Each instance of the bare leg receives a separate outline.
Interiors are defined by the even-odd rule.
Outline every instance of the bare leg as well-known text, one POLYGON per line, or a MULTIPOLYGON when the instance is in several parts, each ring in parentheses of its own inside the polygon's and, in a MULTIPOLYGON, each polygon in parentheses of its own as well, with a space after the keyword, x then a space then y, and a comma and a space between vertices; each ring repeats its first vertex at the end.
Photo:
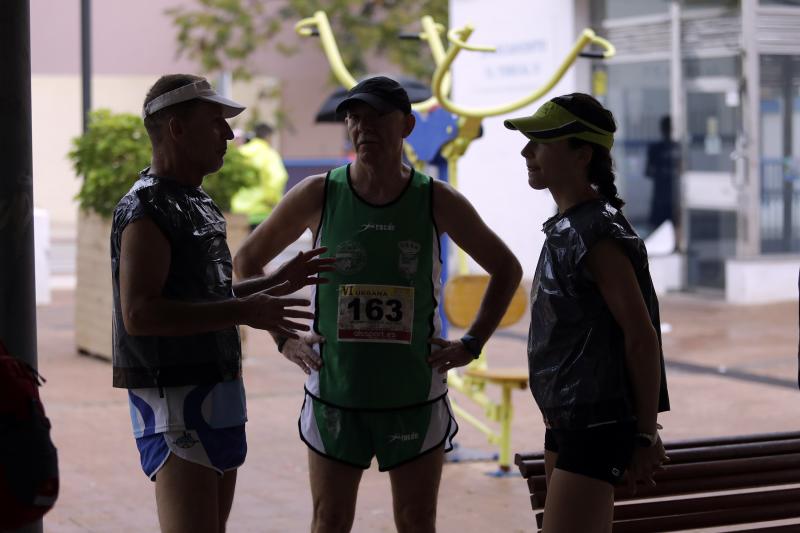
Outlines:
POLYGON ((219 476, 214 470, 182 459, 171 454, 157 475, 155 485, 155 490, 159 521, 162 533, 218 533, 220 521, 219 504, 219 476))
POLYGON ((546 482, 547 487, 549 488, 551 476, 555 466, 558 457, 558 453, 545 450, 544 457, 545 464, 546 482))
POLYGON ((613 516, 613 486, 607 482, 558 469, 554 469, 549 481, 544 513, 543 533, 610 532, 613 516), (577 502, 580 502, 581 512, 575 512, 577 502))
POLYGON ((218 478, 219 485, 218 496, 218 507, 219 533, 225 533, 226 529, 226 523, 229 516, 233 502, 234 495, 237 476, 237 470, 226 471, 221 478, 218 478))
POLYGON ((350 531, 353 523, 359 485, 363 470, 324 457, 309 449, 308 453, 310 481, 313 505, 313 514, 311 528, 311 533, 346 533, 350 531))
POLYGON ((390 471, 393 499, 394 515, 398 533, 435 533, 438 492, 444 458, 444 450, 443 446, 390 471))

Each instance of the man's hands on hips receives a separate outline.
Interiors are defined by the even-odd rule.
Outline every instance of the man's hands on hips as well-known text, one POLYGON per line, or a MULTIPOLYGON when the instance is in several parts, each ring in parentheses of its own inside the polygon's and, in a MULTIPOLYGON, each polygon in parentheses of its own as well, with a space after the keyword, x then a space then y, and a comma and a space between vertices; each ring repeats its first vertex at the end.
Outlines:
POLYGON ((317 371, 322 367, 322 362, 319 355, 313 349, 313 344, 321 344, 325 342, 325 339, 315 333, 310 333, 294 338, 290 338, 285 341, 281 352, 284 357, 298 365, 307 375, 313 371, 317 371))
POLYGON ((433 338, 429 340, 429 344, 440 347, 439 350, 432 351, 428 358, 428 362, 431 367, 437 369, 441 375, 453 368, 460 367, 468 364, 474 359, 473 355, 468 352, 462 342, 459 340, 452 341, 439 338, 433 338))

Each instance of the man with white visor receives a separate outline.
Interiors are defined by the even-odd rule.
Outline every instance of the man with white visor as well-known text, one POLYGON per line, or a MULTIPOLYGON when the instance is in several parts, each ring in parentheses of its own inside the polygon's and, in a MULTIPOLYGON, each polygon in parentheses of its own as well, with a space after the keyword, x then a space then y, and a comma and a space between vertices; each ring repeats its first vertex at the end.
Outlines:
POLYGON ((232 132, 226 120, 241 113, 245 107, 216 93, 204 78, 179 74, 162 76, 148 92, 143 109, 144 124, 152 144, 152 161, 114 210, 111 238, 111 259, 114 297, 113 386, 128 389, 132 424, 144 472, 154 482, 160 527, 165 532, 223 532, 232 505, 237 469, 244 461, 247 449, 245 435, 246 410, 238 325, 243 324, 293 338, 308 327, 292 319, 313 318, 313 314, 291 307, 309 305, 307 300, 283 297, 306 285, 323 282, 316 274, 327 269, 326 261, 317 258, 321 249, 298 255, 271 275, 256 277, 241 283, 233 283, 231 255, 226 242, 226 224, 221 212, 201 186, 204 177, 220 169, 232 132))

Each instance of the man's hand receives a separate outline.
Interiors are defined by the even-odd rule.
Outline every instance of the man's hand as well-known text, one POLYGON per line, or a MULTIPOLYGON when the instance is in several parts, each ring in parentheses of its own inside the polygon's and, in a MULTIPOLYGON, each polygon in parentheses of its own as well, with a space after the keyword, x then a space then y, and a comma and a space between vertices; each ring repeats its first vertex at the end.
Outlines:
POLYGON ((279 267, 271 276, 277 287, 282 289, 272 295, 277 296, 284 296, 292 293, 308 285, 315 285, 327 283, 327 279, 318 276, 321 272, 334 271, 335 258, 318 258, 319 255, 326 252, 327 248, 322 247, 303 252, 299 252, 296 256, 279 267))
POLYGON ((322 367, 322 362, 319 356, 313 349, 313 344, 321 344, 325 342, 324 338, 314 333, 310 333, 297 338, 291 338, 285 341, 282 351, 282 355, 299 366, 307 375, 313 371, 317 371, 322 367))
POLYGON ((629 489, 632 495, 636 493, 636 483, 641 482, 653 486, 656 484, 653 478, 654 472, 663 470, 662 463, 669 461, 669 459, 659 435, 656 442, 653 446, 647 447, 636 446, 627 473, 627 481, 629 489))
POLYGON ((443 374, 453 368, 463 366, 471 362, 475 358, 466 349, 460 340, 451 341, 439 338, 433 338, 429 340, 429 344, 442 348, 432 352, 427 360, 429 365, 433 368, 438 369, 439 374, 443 374))
POLYGON ((309 300, 297 298, 281 298, 274 295, 283 293, 288 282, 285 283, 272 288, 241 299, 245 306, 245 313, 243 323, 251 327, 267 330, 277 335, 292 338, 299 338, 295 330, 306 331, 310 329, 309 325, 297 322, 289 319, 314 319, 314 313, 297 309, 288 309, 291 307, 306 306, 310 304, 309 300))

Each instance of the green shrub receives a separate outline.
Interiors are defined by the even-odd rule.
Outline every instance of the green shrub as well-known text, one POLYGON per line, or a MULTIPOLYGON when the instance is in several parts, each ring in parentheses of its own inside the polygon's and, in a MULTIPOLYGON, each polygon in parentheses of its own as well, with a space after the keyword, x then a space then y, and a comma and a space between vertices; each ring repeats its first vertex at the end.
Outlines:
MULTIPOLYGON (((113 113, 105 108, 91 112, 87 133, 73 139, 73 150, 68 154, 77 175, 84 179, 77 197, 81 209, 93 212, 110 219, 117 202, 125 195, 136 180, 140 171, 149 165, 151 156, 151 146, 141 118, 135 115, 126 113, 113 113)), ((204 189, 224 212, 229 210, 231 198, 240 188, 258 183, 258 172, 237 149, 230 145, 223 168, 218 172, 205 178, 203 182, 204 189)))
POLYGON ((238 148, 229 143, 223 167, 217 172, 204 178, 202 187, 224 213, 230 211, 231 200, 237 191, 244 187, 250 187, 259 183, 258 169, 240 152, 238 148))
POLYGON ((137 178, 139 172, 149 164, 151 155, 150 144, 141 118, 132 114, 115 114, 105 108, 91 112, 87 132, 72 140, 73 148, 69 155, 77 175, 83 177, 83 182, 77 197, 81 209, 96 213, 107 218, 111 216, 117 203, 128 191, 137 178))

